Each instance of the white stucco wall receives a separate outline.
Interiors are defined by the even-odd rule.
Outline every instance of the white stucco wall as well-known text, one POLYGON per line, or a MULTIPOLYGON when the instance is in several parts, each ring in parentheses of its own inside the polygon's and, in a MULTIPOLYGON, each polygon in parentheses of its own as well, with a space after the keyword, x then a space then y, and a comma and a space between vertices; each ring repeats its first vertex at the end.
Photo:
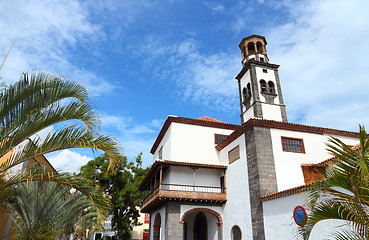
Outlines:
POLYGON ((171 125, 171 149, 169 153, 165 153, 166 145, 164 145, 163 150, 163 155, 165 154, 166 159, 174 161, 187 162, 197 163, 214 164, 219 164, 218 156, 214 141, 214 134, 218 134, 229 135, 234 131, 225 129, 208 127, 177 123, 173 122, 171 125))
POLYGON ((150 216, 150 240, 153 240, 153 227, 155 219, 156 214, 159 213, 160 213, 161 219, 161 223, 160 238, 161 240, 165 240, 165 212, 165 207, 163 207, 158 210, 151 213, 150 216))
MULTIPOLYGON (((259 89, 259 93, 261 91, 260 86, 260 80, 265 80, 268 85, 269 80, 270 82, 271 80, 274 84, 276 93, 277 93, 277 85, 274 71, 266 68, 260 67, 256 67, 255 69, 256 71, 256 75, 259 89), (264 74, 263 69, 267 69, 267 73, 265 73, 264 74)), ((276 104, 279 104, 279 97, 277 94, 277 96, 274 100, 275 105, 276 104)), ((263 102, 265 102, 265 98, 260 93, 260 100, 263 102)), ((264 115, 264 110, 263 113, 264 115)), ((265 116, 264 117, 265 119, 265 116)))
MULTIPOLYGON (((305 184, 301 164, 306 163, 319 163, 331 157, 331 156, 326 149, 326 143, 329 137, 328 135, 324 135, 276 129, 271 129, 271 133, 273 148, 273 152, 275 163, 276 174, 278 187, 278 191, 279 191, 305 184), (305 149, 305 153, 283 152, 281 138, 282 136, 287 137, 303 139, 305 149)), ((346 144, 353 145, 357 144, 358 140, 354 138, 336 136, 343 140, 346 144)))
POLYGON ((223 206, 223 239, 230 239, 231 230, 234 225, 238 225, 240 228, 242 233, 243 239, 252 239, 252 229, 251 216, 250 203, 249 188, 247 162, 246 157, 245 136, 243 134, 225 148, 221 150, 220 154, 221 164, 228 164, 228 152, 239 144, 240 150, 240 158, 229 165, 227 169, 226 176, 227 198, 227 202, 223 206))
MULTIPOLYGON (((189 167, 171 166, 164 172, 162 182, 164 184, 170 184, 189 185, 193 185, 193 169, 189 167)), ((205 186, 220 187, 220 178, 223 174, 223 170, 211 169, 205 169, 199 168, 195 170, 195 186, 205 186)))
MULTIPOLYGON (((296 206, 303 206, 308 213, 309 210, 305 203, 307 192, 305 192, 285 197, 264 202, 263 203, 264 219, 264 223, 265 235, 267 240, 282 239, 297 239, 297 233, 298 225, 294 221, 293 216, 293 212, 296 206)), ((324 240, 333 239, 331 234, 335 231, 339 230, 344 223, 343 221, 323 221, 316 225, 313 230, 309 239, 310 240, 324 240)))
POLYGON ((282 121, 282 118, 281 109, 279 105, 267 104, 262 104, 262 107, 263 119, 268 119, 278 121, 282 121))
POLYGON ((166 132, 164 136, 153 155, 153 159, 154 161, 158 159, 158 154, 161 147, 163 147, 162 158, 163 159, 170 160, 172 145, 171 147, 172 137, 171 139, 172 133, 172 125, 170 125, 166 132))
POLYGON ((244 122, 245 122, 250 119, 253 118, 255 118, 254 112, 254 108, 252 105, 242 116, 244 120, 244 122))
MULTIPOLYGON (((244 88, 246 88, 248 83, 250 83, 251 86, 251 80, 250 71, 247 71, 240 80, 240 89, 238 90, 241 90, 241 96, 240 96, 243 101, 243 99, 242 92, 244 88)), ((246 111, 246 107, 243 103, 242 105, 242 112, 245 112, 246 111)), ((251 97, 250 101, 250 105, 252 105, 253 101, 253 97, 251 97)), ((252 85, 251 88, 252 90, 252 85)))
POLYGON ((221 170, 211 169, 204 169, 198 168, 200 169, 196 169, 195 174, 196 174, 195 178, 195 184, 199 186, 205 186, 220 187, 220 177, 223 175, 221 170))

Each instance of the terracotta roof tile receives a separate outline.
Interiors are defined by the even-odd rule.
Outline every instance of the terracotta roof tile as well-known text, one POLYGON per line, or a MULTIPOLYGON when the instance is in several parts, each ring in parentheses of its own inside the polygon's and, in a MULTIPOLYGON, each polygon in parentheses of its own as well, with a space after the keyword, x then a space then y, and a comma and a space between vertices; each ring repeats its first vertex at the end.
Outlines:
POLYGON ((195 118, 197 120, 201 120, 203 121, 214 122, 228 124, 228 123, 221 121, 218 120, 210 117, 204 116, 203 117, 195 118))
POLYGON ((212 118, 206 117, 202 117, 198 119, 187 118, 174 116, 168 116, 168 117, 163 126, 150 151, 150 153, 154 154, 171 123, 173 122, 192 125, 202 126, 206 127, 219 128, 224 129, 235 130, 241 126, 239 125, 231 124, 223 122, 220 121, 212 118), (204 118, 208 120, 204 120, 201 118, 204 118))
POLYGON ((262 201, 267 201, 284 197, 299 193, 304 192, 311 190, 314 184, 315 183, 309 183, 311 184, 307 184, 299 186, 281 191, 266 195, 259 198, 262 201))
POLYGON ((216 148, 219 152, 221 150, 251 128, 253 127, 257 127, 275 129, 287 130, 291 131, 304 132, 316 134, 325 134, 342 136, 359 138, 359 133, 341 130, 327 128, 312 126, 305 125, 285 122, 281 122, 272 120, 260 119, 252 118, 244 123, 236 130, 223 141, 216 146, 216 148))

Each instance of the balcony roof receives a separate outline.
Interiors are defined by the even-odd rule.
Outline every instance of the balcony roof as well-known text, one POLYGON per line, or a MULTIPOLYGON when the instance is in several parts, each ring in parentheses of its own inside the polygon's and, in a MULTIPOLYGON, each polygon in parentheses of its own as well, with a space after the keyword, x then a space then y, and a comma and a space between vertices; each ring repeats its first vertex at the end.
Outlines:
POLYGON ((225 165, 206 164, 202 163, 182 162, 168 160, 156 160, 147 173, 142 181, 138 187, 140 191, 158 170, 159 172, 160 167, 164 167, 166 168, 170 166, 174 166, 193 167, 198 168, 217 169, 221 170, 223 169, 227 169, 227 166, 225 165))

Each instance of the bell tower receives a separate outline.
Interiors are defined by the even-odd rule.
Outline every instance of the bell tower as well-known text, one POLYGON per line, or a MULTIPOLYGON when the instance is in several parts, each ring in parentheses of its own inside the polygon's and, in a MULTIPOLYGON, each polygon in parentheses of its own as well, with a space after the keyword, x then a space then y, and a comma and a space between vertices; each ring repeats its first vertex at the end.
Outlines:
POLYGON ((287 118, 285 106, 283 100, 281 87, 278 72, 279 65, 269 63, 266 47, 267 43, 265 37, 258 35, 252 35, 242 39, 239 45, 242 56, 242 71, 235 77, 238 81, 241 112, 241 123, 247 122, 251 118, 256 118, 287 122, 287 118))

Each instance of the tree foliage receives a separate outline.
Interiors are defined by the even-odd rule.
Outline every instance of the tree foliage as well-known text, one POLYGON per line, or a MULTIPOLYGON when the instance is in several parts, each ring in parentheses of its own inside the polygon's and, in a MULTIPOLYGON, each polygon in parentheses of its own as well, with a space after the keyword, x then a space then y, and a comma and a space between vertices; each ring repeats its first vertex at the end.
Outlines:
POLYGON ((5 164, 1 165, 0 174, 11 167, 39 155, 69 148, 85 148, 100 149, 109 155, 111 161, 109 165, 109 170, 114 168, 114 163, 118 162, 121 157, 121 150, 118 144, 109 136, 99 134, 100 122, 99 118, 95 112, 87 93, 86 89, 80 84, 55 75, 42 72, 35 72, 30 74, 24 73, 19 81, 7 87, 0 92, 0 157, 4 156, 23 142, 22 151, 17 151, 5 164), (44 140, 37 138, 30 140, 34 135, 50 126, 53 126, 59 123, 64 123, 65 126, 57 128, 56 131, 49 132, 44 140))
POLYGON ((10 176, 8 170, 17 165, 40 155, 69 148, 90 148, 94 150, 101 150, 107 154, 110 160, 106 171, 113 171, 115 164, 122 159, 121 148, 111 136, 99 134, 100 121, 89 98, 87 91, 81 84, 53 74, 42 72, 32 72, 31 74, 23 73, 19 81, 0 90, 0 157, 2 161, 0 168, 0 208, 4 207, 9 200, 12 193, 12 186, 30 180, 44 180, 60 182, 75 188, 88 197, 96 208, 100 220, 103 219, 109 206, 109 201, 104 196, 90 181, 68 175, 49 172, 45 169, 23 173, 18 172, 10 176), (56 130, 48 132, 46 138, 42 140, 35 135, 50 126, 56 130), (97 190, 91 191, 92 187, 97 190))
POLYGON ((95 210, 93 215, 83 213, 94 210, 90 200, 84 195, 77 191, 72 192, 70 187, 59 183, 39 181, 33 181, 31 182, 18 184, 14 191, 13 198, 10 204, 15 213, 15 220, 16 226, 15 230, 17 239, 33 240, 44 239, 57 239, 63 236, 67 237, 76 230, 77 224, 82 221, 86 221, 92 218, 96 220, 97 215, 95 210))
POLYGON ((308 203, 311 209, 306 225, 299 228, 299 234, 304 239, 308 239, 312 230, 316 224, 322 221, 331 219, 344 221, 349 229, 333 233, 334 239, 369 239, 369 139, 366 139, 367 136, 364 128, 360 128, 360 148, 356 151, 338 139, 333 137, 329 140, 328 147, 328 151, 336 158, 327 168, 320 182, 315 183, 314 187, 309 194, 308 203))
POLYGON ((111 200, 113 206, 110 213, 112 216, 112 228, 117 231, 120 239, 130 239, 131 235, 132 226, 137 223, 137 217, 139 216, 139 212, 137 208, 140 204, 140 194, 137 188, 140 183, 147 172, 149 168, 143 169, 142 167, 141 154, 136 157, 135 162, 128 162, 125 156, 117 165, 114 172, 106 173, 109 166, 109 156, 105 154, 90 161, 85 165, 81 167, 81 175, 89 179, 94 179, 105 191, 111 200))

